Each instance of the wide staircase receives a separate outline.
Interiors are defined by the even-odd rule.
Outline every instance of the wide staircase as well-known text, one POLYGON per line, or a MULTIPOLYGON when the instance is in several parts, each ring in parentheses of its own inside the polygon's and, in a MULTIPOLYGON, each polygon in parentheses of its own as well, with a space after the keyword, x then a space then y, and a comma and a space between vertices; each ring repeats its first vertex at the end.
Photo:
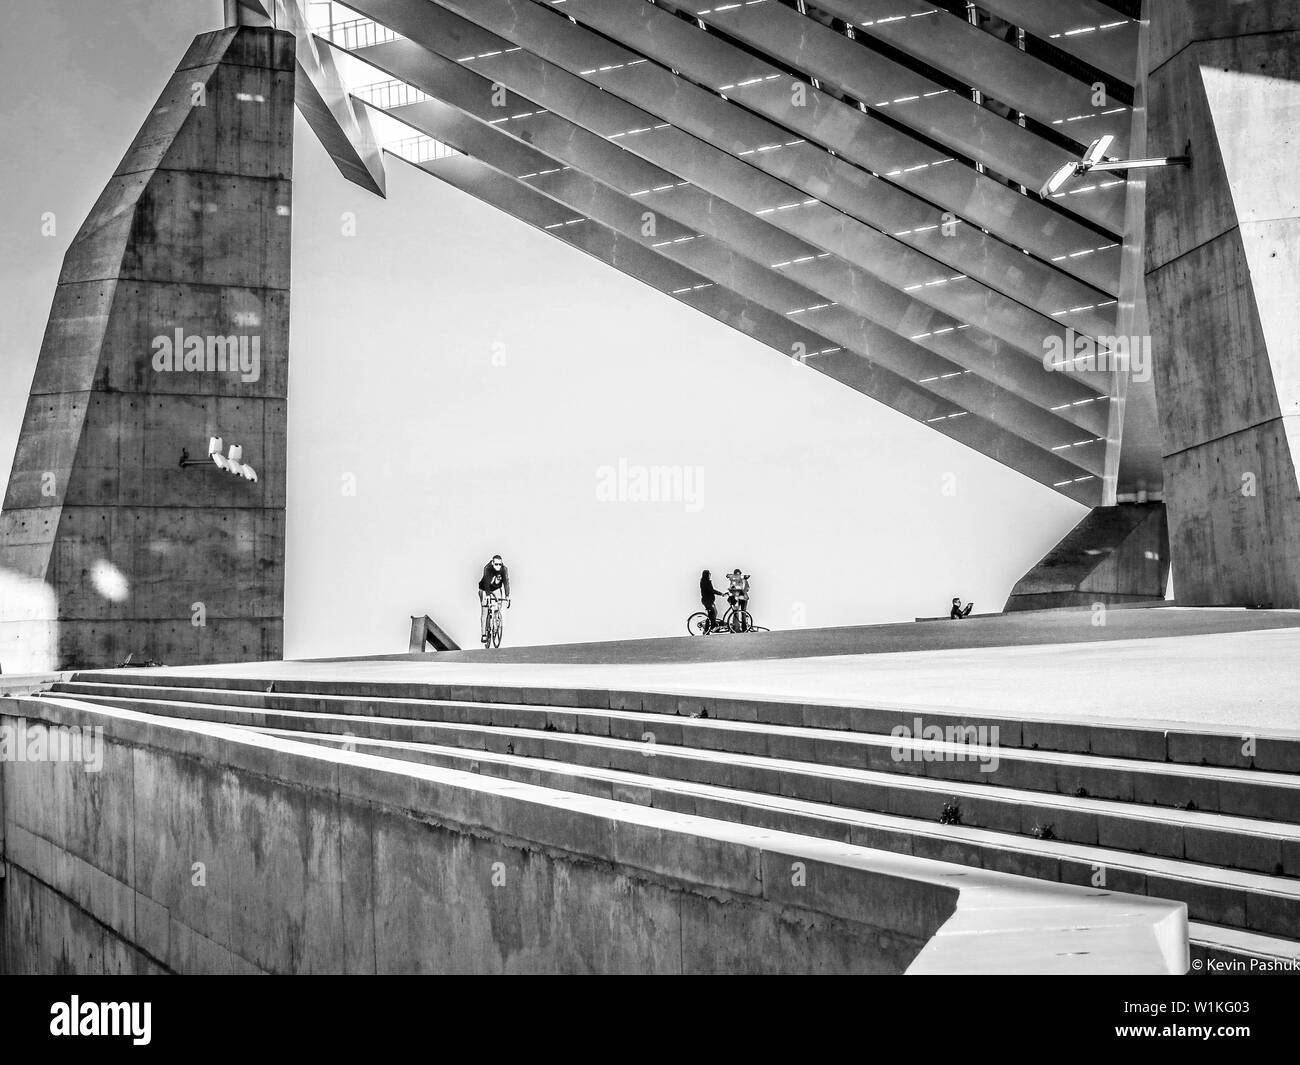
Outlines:
POLYGON ((1186 902, 1195 963, 1224 961, 1254 968, 1300 959, 1300 736, 1258 735, 994 717, 648 692, 278 679, 273 681, 168 673, 86 672, 57 683, 44 695, 171 717, 205 721, 584 794, 1024 876, 1186 902))

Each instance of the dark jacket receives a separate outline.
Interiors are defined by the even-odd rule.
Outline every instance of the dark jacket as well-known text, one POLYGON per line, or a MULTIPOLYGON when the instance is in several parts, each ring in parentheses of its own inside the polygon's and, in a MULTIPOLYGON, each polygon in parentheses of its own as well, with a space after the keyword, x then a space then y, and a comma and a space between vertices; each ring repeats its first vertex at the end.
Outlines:
POLYGON ((499 573, 493 570, 491 562, 485 565, 483 574, 478 584, 479 589, 486 592, 494 592, 501 588, 505 598, 510 598, 510 585, 508 568, 503 564, 499 573))
POLYGON ((709 579, 701 577, 700 584, 701 600, 705 603, 712 603, 716 597, 727 594, 714 588, 713 588, 709 579))

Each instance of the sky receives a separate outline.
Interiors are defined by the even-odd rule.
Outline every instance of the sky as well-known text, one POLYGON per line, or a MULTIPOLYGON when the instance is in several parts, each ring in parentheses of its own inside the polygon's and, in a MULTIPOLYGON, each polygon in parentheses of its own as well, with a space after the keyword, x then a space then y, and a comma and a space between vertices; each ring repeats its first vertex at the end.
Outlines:
MULTIPOLYGON (((894 621, 944 613, 953 595, 976 602, 976 612, 1000 609, 1013 584, 1086 513, 1085 508, 389 156, 386 200, 346 183, 300 117, 295 128, 285 647, 287 658, 405 651, 411 615, 428 614, 464 646, 477 644, 476 578, 492 553, 505 556, 514 588, 504 641, 513 645, 684 634, 702 569, 750 573, 754 618, 771 629, 894 621), (668 500, 640 499, 637 480, 659 466, 670 468, 682 489, 668 500)), ((0 6, 0 83, 5 101, 0 173, 0 472, 7 476, 63 253, 193 36, 221 24, 220 0, 46 0, 0 6), (54 236, 41 235, 46 211, 57 219, 54 236)))

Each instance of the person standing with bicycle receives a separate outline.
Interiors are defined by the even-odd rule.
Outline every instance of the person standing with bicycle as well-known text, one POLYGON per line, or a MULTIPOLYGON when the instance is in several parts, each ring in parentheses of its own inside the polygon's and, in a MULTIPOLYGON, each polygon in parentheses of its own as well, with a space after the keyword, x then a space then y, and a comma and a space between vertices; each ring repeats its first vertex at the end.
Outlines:
POLYGON ((728 576, 728 602, 737 610, 737 615, 741 622, 740 627, 735 631, 744 631, 749 627, 748 616, 748 606, 750 590, 749 585, 749 574, 742 575, 741 569, 737 568, 728 576))
POLYGON ((713 587, 710 570, 703 570, 700 582, 701 601, 708 615, 709 632, 716 628, 718 624, 717 611, 715 603, 716 597, 724 595, 725 593, 713 587))
POLYGON ((488 622, 489 600, 501 593, 508 609, 510 605, 510 585, 508 569, 499 554, 493 556, 485 567, 477 586, 480 604, 481 642, 486 645, 488 641, 488 622))

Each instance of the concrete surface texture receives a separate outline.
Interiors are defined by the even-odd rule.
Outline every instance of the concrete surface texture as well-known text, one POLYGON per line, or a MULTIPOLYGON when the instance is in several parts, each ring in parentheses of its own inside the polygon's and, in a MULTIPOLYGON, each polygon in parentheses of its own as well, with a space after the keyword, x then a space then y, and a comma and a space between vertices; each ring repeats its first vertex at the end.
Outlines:
POLYGON ((1151 71, 1148 82, 1150 155, 1180 154, 1191 144, 1192 166, 1161 171, 1148 179, 1147 292, 1150 308, 1176 587, 1180 602, 1300 607, 1300 486, 1296 465, 1300 399, 1300 306, 1294 296, 1300 283, 1300 185, 1294 177, 1295 140, 1300 127, 1300 17, 1294 4, 1266 2, 1224 5, 1213 0, 1173 0, 1153 6, 1151 71))
POLYGON ((104 965, 175 971, 723 971, 1034 972, 1185 971, 1187 959, 1300 959, 1300 701, 1278 695, 1295 689, 1300 612, 1135 607, 1034 613, 906 626, 314 661, 91 671, 20 681, 3 704, 3 722, 105 729, 105 770, 4 761, 10 941, 28 945, 9 965, 95 970, 104 965), (193 862, 202 862, 214 893, 185 886, 193 862), (673 938, 675 955, 641 939, 673 938))
POLYGON ((36 371, 0 521, 0 560, 5 584, 0 602, 0 659, 9 673, 124 660, 201 661, 215 657, 266 658, 281 654, 294 52, 293 36, 269 29, 229 29, 196 38, 67 252, 36 371), (211 437, 239 446, 257 481, 219 470, 206 458, 211 437), (180 468, 183 450, 200 466, 180 468))
MULTIPOLYGON (((1163 722, 1300 731, 1300 612, 1166 608, 1065 609, 948 621, 738 635, 383 656, 369 658, 184 667, 164 672, 179 677, 217 674, 234 679, 352 680, 380 684, 483 684, 607 690, 623 686, 675 692, 742 693, 758 698, 792 698, 884 706, 974 709, 1026 719, 1057 718, 1116 723, 1163 722)), ((105 671, 129 678, 141 671, 105 671)))
POLYGON ((1004 609, 1010 611, 1156 600, 1165 598, 1170 563, 1166 513, 1162 502, 1126 503, 1096 508, 1014 586, 1004 609))
POLYGON ((6 971, 339 972, 1183 972, 1188 964, 1186 906, 1068 883, 1048 883, 860 845, 854 841, 697 814, 611 795, 537 785, 482 772, 476 763, 458 770, 215 723, 116 708, 59 695, 3 703, 3 722, 38 729, 104 727, 103 768, 92 775, 73 762, 5 762, 6 971))

